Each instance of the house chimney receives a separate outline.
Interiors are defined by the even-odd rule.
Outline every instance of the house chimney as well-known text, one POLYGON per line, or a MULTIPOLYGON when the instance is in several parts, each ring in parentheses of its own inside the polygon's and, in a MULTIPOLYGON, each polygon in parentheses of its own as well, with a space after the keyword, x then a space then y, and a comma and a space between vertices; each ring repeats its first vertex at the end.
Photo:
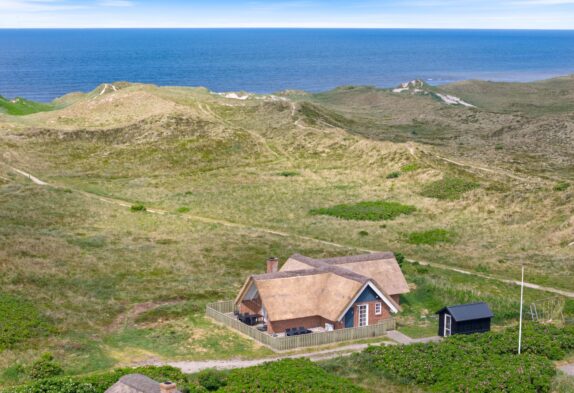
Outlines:
POLYGON ((278 269, 279 261, 277 257, 269 257, 267 260, 266 265, 267 267, 266 272, 269 273, 273 273, 278 271, 278 269))
POLYGON ((160 392, 163 393, 175 393, 176 391, 176 384, 172 382, 166 381, 167 382, 160 383, 160 392))

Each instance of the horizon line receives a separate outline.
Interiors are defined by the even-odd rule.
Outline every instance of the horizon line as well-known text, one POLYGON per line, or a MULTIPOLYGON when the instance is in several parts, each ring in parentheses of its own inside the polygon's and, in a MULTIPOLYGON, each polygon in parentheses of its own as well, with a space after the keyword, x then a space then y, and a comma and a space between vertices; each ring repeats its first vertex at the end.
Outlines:
POLYGON ((273 29, 296 30, 441 30, 464 31, 574 31, 574 28, 551 29, 545 28, 488 28, 443 27, 368 27, 356 27, 348 26, 332 27, 310 26, 132 26, 128 27, 122 26, 104 26, 82 27, 78 26, 70 27, 57 27, 53 26, 41 27, 28 26, 14 27, 6 27, 0 26, 0 30, 111 30, 115 29, 122 30, 151 29, 161 30, 176 29, 198 30, 219 29, 252 29, 269 30, 273 29))

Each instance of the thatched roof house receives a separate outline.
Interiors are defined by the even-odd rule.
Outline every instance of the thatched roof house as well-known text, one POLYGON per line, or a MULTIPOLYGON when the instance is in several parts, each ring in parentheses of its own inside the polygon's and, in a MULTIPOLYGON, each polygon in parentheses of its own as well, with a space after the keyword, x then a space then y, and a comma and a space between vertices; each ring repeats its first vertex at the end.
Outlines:
POLYGON ((302 326, 306 328, 323 327, 329 330, 339 328, 371 325, 400 311, 399 299, 401 294, 409 292, 409 288, 394 255, 390 253, 374 253, 362 255, 320 259, 315 259, 297 254, 290 257, 278 271, 278 260, 273 258, 267 261, 268 273, 250 276, 246 281, 235 301, 240 312, 262 315, 269 332, 283 332, 286 328, 302 326))
POLYGON ((159 383, 152 379, 142 374, 129 374, 121 377, 118 382, 117 382, 105 391, 105 393, 182 393, 176 388, 176 384, 169 382, 159 383))

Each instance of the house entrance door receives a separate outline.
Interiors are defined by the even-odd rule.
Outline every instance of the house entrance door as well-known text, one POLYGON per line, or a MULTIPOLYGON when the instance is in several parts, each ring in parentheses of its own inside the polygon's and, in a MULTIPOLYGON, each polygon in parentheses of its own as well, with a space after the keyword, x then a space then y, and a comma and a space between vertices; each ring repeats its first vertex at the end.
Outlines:
POLYGON ((365 305, 358 305, 358 326, 360 327, 364 326, 368 326, 368 304, 363 304, 365 305))

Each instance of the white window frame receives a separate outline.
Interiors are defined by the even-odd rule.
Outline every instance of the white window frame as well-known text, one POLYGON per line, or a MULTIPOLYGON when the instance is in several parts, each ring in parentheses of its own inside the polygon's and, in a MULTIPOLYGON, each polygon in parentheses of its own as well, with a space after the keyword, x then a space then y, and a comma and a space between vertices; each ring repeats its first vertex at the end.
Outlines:
POLYGON ((382 304, 381 302, 377 302, 376 304, 375 302, 375 315, 381 315, 382 313, 382 304))
POLYGON ((452 316, 447 313, 445 313, 443 334, 445 338, 452 335, 452 316), (448 322, 448 329, 447 326, 447 320, 448 322))
POLYGON ((357 315, 358 327, 370 326, 369 325, 369 304, 360 304, 358 305, 357 306, 357 311, 358 317, 357 315), (365 312, 365 323, 363 326, 361 323, 361 308, 364 308, 365 312))

